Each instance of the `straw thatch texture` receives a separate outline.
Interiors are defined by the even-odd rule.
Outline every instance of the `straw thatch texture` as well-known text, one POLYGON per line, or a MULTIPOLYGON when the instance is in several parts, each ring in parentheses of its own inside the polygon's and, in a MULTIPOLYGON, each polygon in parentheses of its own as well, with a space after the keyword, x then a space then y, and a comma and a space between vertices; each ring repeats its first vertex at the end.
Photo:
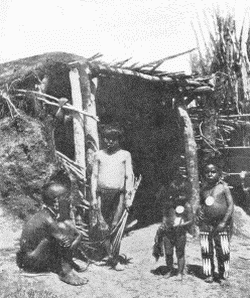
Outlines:
POLYGON ((1 203, 17 215, 23 218, 36 211, 41 204, 41 199, 40 195, 41 187, 50 174, 56 169, 57 164, 51 132, 51 131, 40 122, 24 115, 13 118, 8 117, 1 120, 0 131, 1 144, 0 153, 0 181, 1 203))
POLYGON ((48 53, 41 55, 34 56, 5 63, 1 64, 0 69, 0 85, 4 85, 14 81, 14 80, 19 79, 25 78, 29 74, 35 72, 44 72, 52 66, 57 63, 66 65, 71 62, 79 59, 83 62, 87 60, 82 57, 72 54, 60 52, 51 52, 53 53, 48 53))

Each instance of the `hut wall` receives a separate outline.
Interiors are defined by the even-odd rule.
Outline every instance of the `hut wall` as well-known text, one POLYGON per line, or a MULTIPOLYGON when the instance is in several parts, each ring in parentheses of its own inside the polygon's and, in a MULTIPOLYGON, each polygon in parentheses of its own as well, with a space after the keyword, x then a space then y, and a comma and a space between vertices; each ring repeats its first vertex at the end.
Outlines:
POLYGON ((41 205, 41 188, 44 182, 57 168, 57 160, 55 155, 54 146, 51 133, 51 127, 49 123, 45 126, 38 120, 23 114, 22 116, 13 118, 9 117, 0 120, 0 137, 2 141, 0 151, 0 204, 4 206, 20 217, 25 218, 36 211, 41 205))

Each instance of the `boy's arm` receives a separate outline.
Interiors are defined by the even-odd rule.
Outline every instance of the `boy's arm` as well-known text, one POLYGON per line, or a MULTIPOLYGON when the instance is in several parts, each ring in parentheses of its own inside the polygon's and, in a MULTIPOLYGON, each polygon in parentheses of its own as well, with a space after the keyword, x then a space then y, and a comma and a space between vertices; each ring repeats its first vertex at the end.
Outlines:
POLYGON ((63 233, 59 226, 57 222, 51 218, 49 218, 47 222, 49 235, 50 236, 56 240, 59 244, 61 246, 66 248, 70 248, 71 244, 69 237, 63 233))
POLYGON ((83 237, 81 236, 83 236, 76 227, 73 227, 75 235, 76 235, 76 237, 72 243, 70 247, 70 249, 75 250, 79 245, 83 237))
POLYGON ((132 205, 131 196, 132 191, 134 187, 134 175, 133 171, 132 160, 130 152, 127 152, 125 160, 125 203, 126 207, 130 207, 132 205))
POLYGON ((169 212, 170 214, 170 209, 174 207, 173 206, 172 197, 170 197, 166 196, 164 201, 162 211, 163 212, 162 215, 163 215, 162 220, 162 226, 166 228, 167 227, 169 227, 170 223, 170 217, 168 216, 170 216, 169 212))
POLYGON ((167 224, 167 219, 168 219, 167 215, 168 205, 166 202, 167 201, 164 201, 163 206, 163 211, 162 224, 165 225, 167 224))
POLYGON ((169 225, 169 211, 173 206, 173 198, 174 192, 173 194, 173 189, 172 182, 168 188, 167 190, 166 187, 164 193, 163 191, 164 196, 163 200, 164 198, 162 209, 163 213, 162 224, 166 226, 168 223, 169 225))
POLYGON ((72 242, 70 246, 71 251, 72 250, 75 250, 79 245, 83 237, 82 233, 78 230, 72 220, 66 220, 57 224, 60 226, 61 233, 65 234, 65 237, 70 236, 71 241, 69 242, 72 242), (73 242, 72 240, 73 238, 73 242))
POLYGON ((234 205, 232 196, 229 188, 227 184, 224 184, 224 193, 226 198, 228 209, 227 207, 227 211, 223 219, 219 225, 219 226, 224 227, 229 218, 232 216, 233 210, 234 205))
POLYGON ((187 203, 185 206, 185 207, 187 214, 187 221, 184 222, 179 225, 180 226, 185 227, 183 226, 188 226, 192 224, 194 219, 193 210, 191 204, 187 203))

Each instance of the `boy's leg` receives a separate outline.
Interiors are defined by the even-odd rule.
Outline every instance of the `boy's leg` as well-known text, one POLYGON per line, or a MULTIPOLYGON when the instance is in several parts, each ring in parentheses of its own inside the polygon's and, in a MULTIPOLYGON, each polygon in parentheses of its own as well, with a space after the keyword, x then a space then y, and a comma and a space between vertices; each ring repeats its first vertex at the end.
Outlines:
POLYGON ((176 252, 178 264, 178 274, 180 274, 182 278, 183 277, 185 266, 185 254, 186 236, 186 232, 184 232, 177 235, 176 244, 176 252))
POLYGON ((54 263, 55 267, 53 271, 59 275, 60 280, 66 283, 71 285, 78 286, 86 284, 89 280, 87 278, 78 276, 76 272, 73 270, 82 271, 80 267, 76 264, 74 263, 73 258, 73 252, 68 248, 62 247, 57 243, 53 241, 53 252, 55 261, 54 263))
POLYGON ((202 261, 203 273, 206 277, 205 281, 209 283, 209 282, 213 282, 214 268, 214 259, 213 244, 212 231, 208 230, 210 229, 201 229, 200 232, 200 243, 201 247, 202 261))
POLYGON ((97 192, 97 200, 98 208, 97 221, 100 226, 101 231, 105 231, 109 230, 109 226, 110 222, 109 217, 111 217, 109 212, 108 211, 110 208, 110 196, 106 195, 108 194, 103 194, 99 192, 97 192))
POLYGON ((48 239, 43 239, 33 251, 29 252, 20 252, 19 251, 18 256, 22 256, 20 262, 19 267, 24 269, 24 270, 37 273, 41 272, 50 271, 51 267, 51 265, 54 260, 51 254, 51 245, 48 239))
MULTIPOLYGON (((124 200, 125 196, 124 193, 119 193, 115 195, 114 200, 114 204, 112 207, 115 207, 115 209, 113 208, 113 218, 111 228, 111 230, 116 227, 121 217, 124 210, 124 200), (117 201, 118 199, 118 203, 117 205, 117 201)), ((116 243, 116 247, 114 249, 113 244, 114 240, 116 235, 117 235, 117 231, 111 239, 111 244, 110 242, 111 248, 111 260, 112 266, 115 270, 119 271, 123 271, 124 269, 124 265, 119 262, 119 258, 120 248, 121 243, 116 243)))
POLYGON ((156 235, 154 241, 153 252, 152 254, 155 258, 157 262, 160 257, 164 256, 163 247, 164 228, 164 227, 163 228, 162 225, 157 229, 156 235))
POLYGON ((218 263, 218 267, 219 275, 220 280, 227 280, 229 276, 230 255, 230 234, 229 229, 225 228, 224 230, 216 233, 214 237, 216 253, 218 263))
POLYGON ((119 201, 117 206, 115 210, 114 209, 114 214, 112 224, 112 228, 116 226, 120 219, 124 210, 124 203, 125 197, 124 193, 120 193, 119 196, 119 201))
POLYGON ((174 245, 173 241, 174 241, 172 233, 167 232, 165 237, 163 238, 164 240, 165 257, 168 273, 169 276, 171 276, 173 272, 173 261, 174 245))

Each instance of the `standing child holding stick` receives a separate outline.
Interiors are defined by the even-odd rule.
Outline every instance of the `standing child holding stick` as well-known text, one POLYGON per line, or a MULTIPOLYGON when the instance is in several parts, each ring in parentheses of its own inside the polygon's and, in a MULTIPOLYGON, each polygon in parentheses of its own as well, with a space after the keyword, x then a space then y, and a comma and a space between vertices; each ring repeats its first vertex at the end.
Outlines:
POLYGON ((201 206, 199 211, 198 209, 198 214, 200 233, 200 238, 202 257, 203 272, 206 277, 205 282, 212 283, 214 279, 214 242, 218 263, 219 279, 222 286, 228 284, 230 253, 230 238, 232 226, 232 218, 234 203, 228 185, 220 179, 221 177, 221 173, 219 169, 216 165, 211 163, 206 165, 204 169, 204 182, 201 191, 201 206))
MULTIPOLYGON (((134 187, 134 178, 131 155, 128 151, 122 150, 119 143, 122 133, 120 129, 113 127, 106 127, 103 133, 105 148, 95 153, 93 168, 91 180, 91 188, 92 200, 91 204, 92 208, 101 210, 101 219, 103 226, 107 225, 110 233, 117 225, 122 216, 124 210, 132 205, 131 194, 134 187)), ((111 242, 109 241, 106 246, 109 257, 113 267, 117 270, 124 270, 118 260, 119 254, 119 247, 113 252, 111 242)))

